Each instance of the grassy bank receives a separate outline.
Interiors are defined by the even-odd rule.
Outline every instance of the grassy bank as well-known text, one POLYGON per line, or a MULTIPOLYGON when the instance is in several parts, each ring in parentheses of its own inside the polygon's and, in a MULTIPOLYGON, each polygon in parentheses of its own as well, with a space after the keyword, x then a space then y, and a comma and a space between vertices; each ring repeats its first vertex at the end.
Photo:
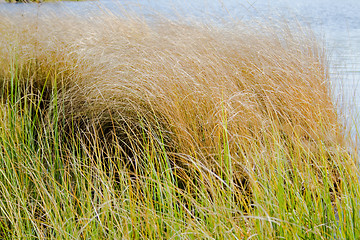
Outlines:
POLYGON ((0 185, 0 238, 101 239, 278 239, 356 239, 360 236, 359 219, 359 192, 355 151, 352 147, 330 96, 328 65, 325 50, 310 32, 300 27, 279 23, 274 26, 240 22, 222 26, 176 21, 159 18, 145 20, 138 16, 115 17, 111 15, 83 18, 70 15, 64 20, 49 14, 38 19, 14 16, 0 16, 0 79, 1 85, 0 132, 1 146, 0 185))

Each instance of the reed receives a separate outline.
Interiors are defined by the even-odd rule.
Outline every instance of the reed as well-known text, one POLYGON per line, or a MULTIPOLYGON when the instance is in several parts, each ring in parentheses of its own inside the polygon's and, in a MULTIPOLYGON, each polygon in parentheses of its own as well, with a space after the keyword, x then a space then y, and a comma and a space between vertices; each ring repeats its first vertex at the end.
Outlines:
POLYGON ((2 161, 0 176, 3 192, 0 196, 0 233, 10 238, 122 238, 126 239, 181 238, 213 238, 220 239, 256 237, 260 239, 277 238, 304 238, 359 237, 356 195, 358 197, 356 156, 330 96, 328 65, 325 50, 309 30, 286 23, 257 24, 253 22, 241 22, 219 25, 167 19, 156 17, 150 20, 134 15, 115 16, 108 13, 90 19, 71 15, 61 20, 52 15, 29 18, 25 16, 0 16, 0 81, 2 85, 1 125, 2 161))

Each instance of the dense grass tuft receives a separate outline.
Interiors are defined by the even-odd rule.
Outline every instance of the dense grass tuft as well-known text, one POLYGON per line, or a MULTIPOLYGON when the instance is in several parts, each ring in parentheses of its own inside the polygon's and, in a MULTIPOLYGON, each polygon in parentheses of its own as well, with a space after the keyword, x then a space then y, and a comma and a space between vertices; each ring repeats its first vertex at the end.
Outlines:
POLYGON ((120 238, 124 239, 183 238, 241 239, 255 237, 260 239, 285 238, 327 239, 331 237, 353 239, 359 237, 358 187, 356 156, 330 96, 328 65, 324 49, 309 30, 279 22, 274 26, 241 22, 221 25, 176 21, 160 18, 145 20, 139 16, 120 17, 107 14, 90 18, 69 15, 66 19, 58 19, 52 15, 33 18, 22 16, 0 16, 0 51, 1 115, 0 128, 1 150, 0 181, 2 192, 0 196, 0 236, 11 238, 120 238))

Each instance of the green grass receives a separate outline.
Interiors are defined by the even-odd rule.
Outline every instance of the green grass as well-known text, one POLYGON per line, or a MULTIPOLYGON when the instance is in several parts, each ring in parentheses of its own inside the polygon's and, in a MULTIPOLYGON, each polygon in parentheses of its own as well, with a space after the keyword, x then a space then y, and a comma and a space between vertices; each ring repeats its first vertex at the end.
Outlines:
POLYGON ((309 32, 297 26, 291 32, 288 24, 274 27, 238 23, 234 26, 193 25, 162 19, 149 23, 137 16, 118 17, 106 15, 89 21, 72 15, 62 21, 51 16, 38 20, 1 16, 0 65, 1 100, 0 111, 0 190, 0 235, 2 239, 358 239, 360 235, 357 151, 345 137, 346 130, 342 124, 331 101, 325 51, 309 32))

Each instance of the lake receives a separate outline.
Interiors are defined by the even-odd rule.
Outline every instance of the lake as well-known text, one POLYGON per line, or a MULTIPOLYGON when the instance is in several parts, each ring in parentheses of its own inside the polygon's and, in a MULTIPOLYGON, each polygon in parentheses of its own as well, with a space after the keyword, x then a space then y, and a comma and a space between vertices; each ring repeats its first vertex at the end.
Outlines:
POLYGON ((194 18, 200 21, 225 21, 242 20, 257 18, 261 21, 269 18, 278 19, 282 18, 292 21, 297 21, 312 28, 319 37, 324 39, 330 58, 332 83, 334 87, 334 100, 345 99, 340 105, 342 109, 351 110, 352 114, 350 119, 357 119, 359 127, 360 97, 360 90, 358 86, 360 78, 360 1, 356 0, 282 0, 273 1, 269 0, 196 0, 190 1, 170 0, 118 0, 120 1, 102 0, 89 2, 62 2, 38 4, 12 4, 0 3, 0 13, 15 14, 29 13, 34 14, 43 14, 51 11, 55 14, 63 14, 70 11, 88 16, 104 11, 110 11, 116 14, 120 13, 122 9, 132 10, 146 15, 161 14, 170 18, 176 18, 176 16, 186 16, 194 18))

